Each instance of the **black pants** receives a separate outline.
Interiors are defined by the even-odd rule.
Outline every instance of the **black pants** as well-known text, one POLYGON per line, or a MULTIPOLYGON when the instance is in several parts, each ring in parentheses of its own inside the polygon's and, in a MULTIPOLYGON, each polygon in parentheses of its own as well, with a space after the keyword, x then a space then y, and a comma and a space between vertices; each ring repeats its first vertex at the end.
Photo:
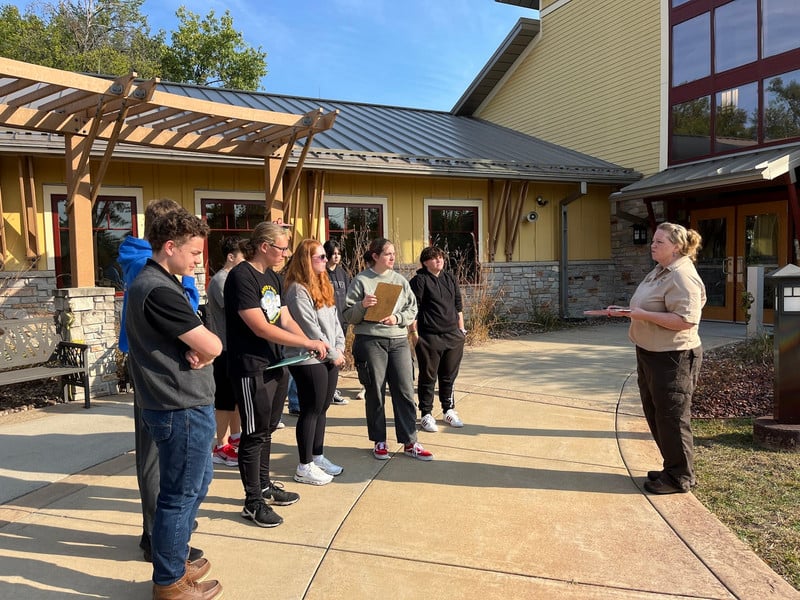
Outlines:
POLYGON ((663 458, 663 471, 668 483, 688 489, 695 481, 693 466, 693 436, 691 428, 691 404, 702 361, 702 346, 691 350, 662 352, 652 352, 636 347, 637 359, 638 383, 644 414, 651 432, 663 458))
POLYGON ((326 413, 332 401, 338 380, 339 369, 330 363, 319 363, 311 365, 299 365, 290 367, 290 371, 296 383, 300 408, 300 413, 296 426, 296 438, 300 463, 305 464, 312 462, 314 456, 319 456, 323 454, 326 423, 326 413))
POLYGON ((272 433, 277 429, 287 392, 288 384, 288 372, 284 367, 267 371, 257 377, 245 377, 234 381, 234 392, 240 412, 242 434, 240 440, 238 459, 240 473, 247 501, 262 498, 262 490, 270 485, 270 462, 272 433))
POLYGON ((432 412, 434 401, 434 389, 438 378, 439 392, 439 398, 443 412, 455 407, 454 398, 454 383, 459 371, 464 352, 465 336, 457 329, 450 332, 439 334, 421 332, 415 348, 419 372, 418 379, 418 395, 420 412, 423 416, 432 412))

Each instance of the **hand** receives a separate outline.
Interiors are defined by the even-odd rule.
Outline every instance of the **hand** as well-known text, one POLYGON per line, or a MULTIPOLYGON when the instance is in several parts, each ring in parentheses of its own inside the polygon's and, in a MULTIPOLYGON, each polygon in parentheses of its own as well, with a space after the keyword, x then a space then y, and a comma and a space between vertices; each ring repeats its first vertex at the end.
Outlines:
POLYGON ((344 356, 340 354, 339 358, 331 362, 336 367, 340 367, 344 366, 345 362, 345 360, 344 356))
POLYGON ((611 305, 606 308, 608 318, 609 317, 630 317, 632 312, 630 308, 615 305, 611 305))
POLYGON ((371 294, 367 294, 362 301, 362 305, 365 309, 375 305, 379 302, 376 295, 371 294))
POLYGON ((323 360, 327 355, 329 346, 320 340, 309 340, 309 343, 306 347, 306 349, 314 353, 319 360, 323 360))
POLYGON ((380 323, 384 325, 391 326, 395 325, 399 322, 398 321, 397 317, 395 315, 391 315, 381 320, 380 323))
POLYGON ((213 359, 209 360, 202 357, 199 353, 194 350, 186 350, 185 357, 189 364, 190 368, 194 370, 201 369, 213 362, 213 359))

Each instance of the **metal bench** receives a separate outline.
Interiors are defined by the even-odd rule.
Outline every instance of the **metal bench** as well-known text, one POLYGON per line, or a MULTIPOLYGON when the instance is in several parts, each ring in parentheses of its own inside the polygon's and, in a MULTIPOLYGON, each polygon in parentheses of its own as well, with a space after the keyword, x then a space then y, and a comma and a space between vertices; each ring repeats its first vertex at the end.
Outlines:
POLYGON ((56 329, 53 317, 0 320, 0 386, 55 377, 59 377, 65 403, 74 399, 74 386, 82 385, 84 392, 84 408, 90 408, 89 376, 87 362, 88 348, 86 344, 62 341, 56 329))

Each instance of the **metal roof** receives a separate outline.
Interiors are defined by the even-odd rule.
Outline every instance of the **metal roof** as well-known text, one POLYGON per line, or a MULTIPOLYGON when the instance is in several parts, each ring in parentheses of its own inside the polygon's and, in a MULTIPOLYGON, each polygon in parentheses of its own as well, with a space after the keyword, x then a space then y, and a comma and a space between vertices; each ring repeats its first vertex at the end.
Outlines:
POLYGON ((684 193, 697 192, 707 189, 738 185, 768 182, 786 174, 800 165, 800 143, 727 156, 671 167, 630 185, 611 195, 612 200, 633 199, 640 199, 684 193))
MULTIPOLYGON (((321 109, 325 113, 338 111, 334 128, 315 133, 305 163, 308 168, 324 168, 329 170, 362 171, 416 175, 441 175, 505 179, 560 180, 614 183, 629 183, 641 177, 632 170, 476 118, 438 111, 223 89, 161 82, 158 87, 168 93, 270 111, 300 113, 321 109)), ((293 154, 298 154, 305 140, 299 140, 293 154)))

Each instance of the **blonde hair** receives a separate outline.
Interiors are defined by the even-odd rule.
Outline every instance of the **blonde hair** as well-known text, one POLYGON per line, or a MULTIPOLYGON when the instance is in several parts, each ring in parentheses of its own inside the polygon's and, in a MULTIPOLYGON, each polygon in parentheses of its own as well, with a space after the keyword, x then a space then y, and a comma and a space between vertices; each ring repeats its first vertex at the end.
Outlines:
POLYGON ((313 269, 312 261, 313 253, 316 248, 323 250, 323 245, 316 240, 308 239, 302 241, 295 251, 284 273, 285 281, 287 288, 292 282, 303 286, 307 289, 316 309, 335 304, 333 287, 326 271, 317 274, 313 269))
POLYGON ((273 245, 277 239, 284 237, 288 238, 288 234, 284 227, 274 223, 265 221, 258 224, 255 228, 250 238, 242 243, 242 252, 246 260, 252 260, 256 254, 258 249, 264 242, 273 245))
POLYGON ((692 229, 688 229, 681 225, 668 222, 664 222, 657 226, 657 230, 665 231, 671 242, 677 245, 681 256, 689 256, 692 261, 696 263, 697 254, 701 248, 702 238, 698 232, 692 229))

